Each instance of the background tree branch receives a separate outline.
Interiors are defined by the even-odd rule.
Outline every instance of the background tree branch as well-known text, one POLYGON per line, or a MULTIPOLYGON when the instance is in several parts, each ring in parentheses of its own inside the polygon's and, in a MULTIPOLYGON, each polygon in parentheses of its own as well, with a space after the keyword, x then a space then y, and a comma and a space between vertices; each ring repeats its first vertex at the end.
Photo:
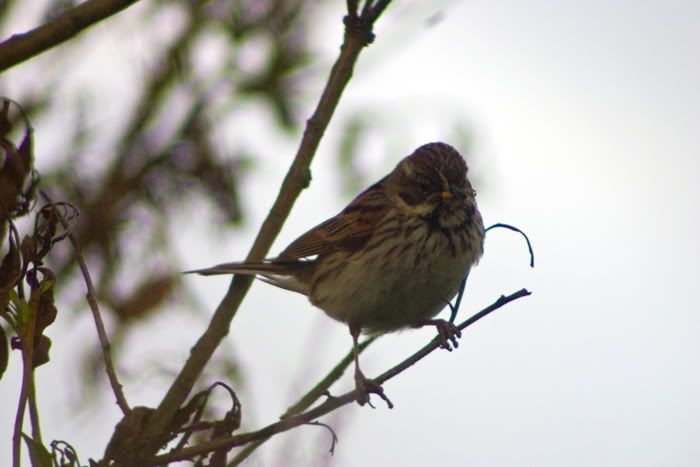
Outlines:
POLYGON ((5 70, 72 38, 85 29, 100 21, 113 15, 136 3, 139 0, 88 0, 63 12, 46 23, 25 33, 14 35, 0 44, 0 71, 5 70))
MULTIPOLYGON (((349 11, 345 19, 346 30, 340 53, 334 65, 313 115, 309 119, 296 155, 282 184, 277 198, 262 225, 247 258, 249 260, 261 259, 266 254, 282 227, 300 193, 310 182, 310 164, 345 87, 351 78, 354 66, 362 49, 373 40, 372 26, 388 2, 382 2, 380 11, 367 7, 359 18, 356 11, 349 11)), ((230 324, 252 282, 252 278, 235 275, 225 296, 217 308, 206 330, 192 349, 188 359, 148 423, 146 430, 146 438, 158 438, 164 431, 179 408, 184 402, 212 354, 229 331, 230 324)), ((155 453, 158 446, 150 446, 150 452, 144 454, 143 460, 155 453)))
MULTIPOLYGON (((193 402, 199 400, 200 392, 186 402, 205 370, 212 372, 211 356, 228 334, 231 322, 252 280, 236 277, 206 330, 202 335, 157 410, 127 405, 109 357, 110 341, 100 324, 97 300, 113 311, 118 320, 111 340, 116 350, 121 335, 119 326, 146 315, 178 280, 177 274, 144 268, 140 271, 144 282, 132 288, 136 291, 124 298, 114 280, 122 266, 129 270, 131 264, 120 254, 121 226, 127 226, 144 201, 156 209, 169 206, 162 200, 182 200, 180 186, 168 178, 185 174, 231 201, 230 220, 234 224, 240 217, 233 184, 232 194, 201 175, 200 167, 206 166, 207 171, 239 178, 241 166, 216 165, 216 155, 227 161, 234 159, 213 140, 209 124, 221 114, 212 113, 212 92, 223 80, 238 91, 258 93, 271 101, 285 130, 292 129, 295 121, 289 96, 294 88, 285 86, 285 77, 304 65, 308 52, 302 37, 295 35, 295 18, 303 18, 303 0, 280 0, 282 8, 251 12, 225 8, 230 3, 223 0, 215 8, 213 3, 182 2, 185 20, 170 39, 166 48, 158 49, 131 114, 118 135, 112 162, 100 174, 81 173, 81 125, 75 125, 75 145, 67 163, 46 178, 60 191, 56 196, 73 200, 83 208, 82 221, 70 226, 84 254, 57 255, 60 278, 96 260, 95 283, 87 297, 95 316, 110 381, 124 415, 99 465, 108 465, 112 459, 123 465, 143 465, 178 436, 183 437, 173 450, 180 452, 190 442, 201 443, 211 429, 211 436, 204 444, 231 437, 231 432, 219 432, 222 420, 204 421, 204 406, 191 423, 193 402), (234 55, 245 41, 237 38, 251 32, 253 37, 261 29, 272 32, 272 46, 267 63, 257 70, 235 69, 236 62, 225 62, 204 80, 190 64, 195 57, 203 34, 211 29, 224 29, 233 39, 226 53, 234 55), (172 112, 169 96, 185 89, 191 99, 186 112, 172 112), (183 158, 183 146, 192 154, 183 158), (163 126, 162 113, 169 117, 163 126)), ((310 164, 363 48, 374 40, 373 25, 390 1, 362 2, 349 2, 345 19, 345 37, 313 115, 309 118, 294 159, 247 258, 263 258, 285 222, 297 197, 310 182, 310 164)), ((282 416, 283 422, 271 431, 258 431, 253 441, 232 462, 242 459, 275 433, 317 421, 305 418, 324 405, 308 410, 328 393, 328 388, 341 376, 352 358, 348 356, 282 416)), ((231 444, 215 450, 218 457, 243 444, 231 444)), ((214 111, 230 113, 230 104, 214 111)), ((217 372, 217 379, 231 378, 227 373, 217 372)), ((139 234, 145 230, 143 224, 138 224, 139 234)))

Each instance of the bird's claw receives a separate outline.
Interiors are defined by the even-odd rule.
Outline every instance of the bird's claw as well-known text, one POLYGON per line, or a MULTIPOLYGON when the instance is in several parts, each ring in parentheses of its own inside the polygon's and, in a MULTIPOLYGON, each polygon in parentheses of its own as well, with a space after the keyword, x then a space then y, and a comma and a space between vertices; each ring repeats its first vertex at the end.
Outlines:
POLYGON ((432 325, 436 327, 438 334, 438 338, 440 342, 440 347, 449 351, 458 348, 458 340, 461 336, 461 331, 454 323, 440 319, 430 320, 425 323, 427 325, 432 325))
POLYGON ((393 404, 386 395, 381 385, 373 380, 365 377, 360 371, 355 373, 356 393, 356 400, 361 407, 366 404, 375 409, 370 400, 370 394, 375 394, 385 401, 389 409, 393 409, 393 404))

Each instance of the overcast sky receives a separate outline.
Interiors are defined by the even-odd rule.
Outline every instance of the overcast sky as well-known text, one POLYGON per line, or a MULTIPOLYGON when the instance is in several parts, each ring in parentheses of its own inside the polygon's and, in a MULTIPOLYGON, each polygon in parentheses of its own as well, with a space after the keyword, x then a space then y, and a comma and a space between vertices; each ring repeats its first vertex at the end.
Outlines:
MULTIPOLYGON (((692 1, 495 1, 434 2, 393 2, 378 24, 376 41, 363 54, 338 111, 341 119, 360 109, 376 109, 379 127, 396 134, 392 158, 378 157, 371 147, 359 162, 370 179, 380 179, 399 159, 424 142, 449 139, 459 118, 468 121, 473 143, 468 157, 485 223, 508 222, 527 231, 535 247, 537 266, 531 271, 523 240, 506 230, 489 233, 482 262, 471 274, 461 318, 524 286, 534 295, 507 306, 468 330, 457 352, 437 352, 384 386, 396 408, 347 406, 325 421, 336 427, 341 440, 334 457, 328 456, 329 434, 317 427, 305 427, 275 438, 248 465, 405 466, 439 464, 443 466, 696 466, 700 461, 700 320, 694 295, 700 279, 698 232, 700 120, 700 3, 692 1)), ((351 341, 346 328, 313 309, 303 297, 260 284, 254 286, 236 318, 230 337, 250 380, 242 395, 246 428, 268 425, 345 353, 351 341)), ((216 237, 200 252, 190 247, 210 233, 207 227, 191 221, 191 213, 182 213, 181 256, 189 268, 243 258, 293 155, 294 142, 264 140, 264 128, 252 129, 246 137, 254 144, 269 144, 268 156, 246 182, 248 223, 241 231, 216 237)), ((351 198, 337 189, 334 153, 338 127, 332 126, 313 163, 314 183, 300 198, 272 253, 318 222, 338 212, 351 198)), ((71 395, 41 393, 44 437, 69 439, 85 458, 98 458, 119 416, 107 395, 104 414, 84 414, 66 421, 71 395)), ((385 336, 362 357, 367 376, 374 376, 411 353, 433 337, 430 329, 385 336)), ((341 37, 342 1, 323 7, 314 34, 321 54, 310 67, 318 73, 317 87, 334 59, 341 37)), ((167 316, 133 335, 132 342, 158 348, 157 336, 182 336, 182 346, 172 357, 176 367, 201 331, 189 316, 167 316)), ((162 395, 162 380, 130 370, 135 383, 125 384, 132 405, 155 405, 162 395)), ((226 290, 227 279, 188 277, 211 311, 226 290)), ((69 344, 55 339, 51 358, 71 365, 69 344)), ((15 401, 18 381, 6 376, 0 385, 0 398, 15 401)), ((51 365, 38 371, 41 392, 52 378, 61 378, 61 369, 51 365)), ((309 86, 303 105, 312 107, 320 89, 309 86)), ((48 147, 37 147, 37 164, 49 163, 48 147)), ((92 337, 92 324, 86 320, 72 330, 92 337)), ((349 372, 332 393, 351 388, 353 378, 349 372)), ((110 21, 125 26, 138 7, 110 21)), ((11 439, 11 423, 1 423, 0 439, 11 439)), ((9 443, 0 443, 0 459, 10 459, 9 443)), ((136 356, 148 350, 132 346, 127 353, 136 356)), ((18 80, 23 68, 18 66, 10 77, 18 80)), ((100 39, 116 47, 118 39, 100 39)))

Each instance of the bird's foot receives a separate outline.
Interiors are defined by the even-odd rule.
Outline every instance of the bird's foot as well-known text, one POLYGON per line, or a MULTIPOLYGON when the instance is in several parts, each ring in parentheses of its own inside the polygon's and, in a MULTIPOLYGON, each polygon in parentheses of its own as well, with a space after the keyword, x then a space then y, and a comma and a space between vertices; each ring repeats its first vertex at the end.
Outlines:
POLYGON ((366 402, 370 407, 375 408, 370 401, 370 394, 376 394, 387 403, 388 408, 392 409, 393 405, 389 398, 386 395, 381 385, 373 380, 366 377, 364 375, 361 371, 355 371, 356 394, 357 392, 356 400, 360 406, 364 406, 366 402))
POLYGON ((438 338, 440 342, 440 347, 451 352, 453 348, 458 348, 458 340, 461 336, 461 331, 454 323, 441 319, 425 320, 421 325, 431 325, 436 327, 438 334, 438 338))

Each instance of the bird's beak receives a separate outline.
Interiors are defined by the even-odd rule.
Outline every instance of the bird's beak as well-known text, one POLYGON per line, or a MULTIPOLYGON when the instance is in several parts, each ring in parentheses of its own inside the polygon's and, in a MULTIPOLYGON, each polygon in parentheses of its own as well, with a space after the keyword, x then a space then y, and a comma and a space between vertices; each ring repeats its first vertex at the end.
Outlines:
POLYGON ((451 199, 453 196, 451 192, 449 191, 443 191, 441 194, 442 199, 445 200, 451 199))

